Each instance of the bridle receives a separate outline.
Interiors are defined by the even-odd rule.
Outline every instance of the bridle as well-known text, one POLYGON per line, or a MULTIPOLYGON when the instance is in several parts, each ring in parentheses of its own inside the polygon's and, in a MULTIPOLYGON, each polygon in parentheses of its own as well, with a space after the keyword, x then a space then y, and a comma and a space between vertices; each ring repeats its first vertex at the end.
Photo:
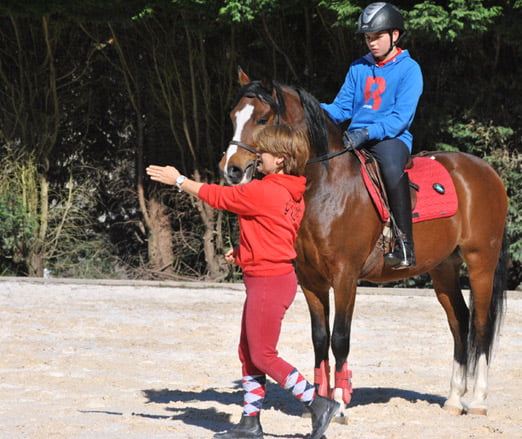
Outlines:
POLYGON ((240 147, 255 155, 256 155, 259 153, 256 149, 251 146, 239 141, 233 140, 232 139, 229 143, 229 145, 235 145, 240 147))
MULTIPOLYGON (((312 158, 308 160, 306 164, 310 164, 320 162, 327 161, 345 153, 354 149, 350 146, 347 146, 341 150, 333 152, 317 157, 312 158)), ((256 149, 251 146, 239 141, 231 140, 228 145, 235 145, 240 147, 257 156, 260 153, 256 149)))
MULTIPOLYGON (((353 146, 349 144, 345 144, 344 148, 340 150, 325 154, 321 156, 312 158, 308 160, 306 164, 311 164, 319 162, 325 162, 345 153, 354 150, 353 146)), ((236 145, 257 156, 260 153, 253 147, 240 141, 232 140, 229 143, 229 145, 236 145)), ((275 103, 271 106, 275 113, 275 125, 279 125, 282 121, 282 116, 280 110, 280 104, 276 97, 275 103)), ((262 99, 260 96, 254 95, 251 97, 257 97, 258 99, 262 99)))

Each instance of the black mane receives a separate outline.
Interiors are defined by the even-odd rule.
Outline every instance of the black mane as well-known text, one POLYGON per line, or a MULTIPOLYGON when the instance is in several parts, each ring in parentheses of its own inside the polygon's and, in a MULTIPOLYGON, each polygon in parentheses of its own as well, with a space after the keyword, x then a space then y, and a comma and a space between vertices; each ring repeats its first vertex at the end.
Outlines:
POLYGON ((281 85, 276 82, 272 82, 266 83, 262 81, 252 81, 241 88, 235 101, 233 107, 237 105, 238 101, 243 97, 256 98, 263 102, 267 103, 272 109, 277 116, 282 117, 286 114, 286 106, 284 96, 282 90, 281 85), (272 95, 273 90, 277 91, 275 100, 272 95))
MULTIPOLYGON (((306 123, 308 129, 310 142, 311 146, 315 151, 318 157, 328 154, 329 150, 329 139, 328 134, 326 113, 322 108, 318 100, 304 89, 300 88, 294 88, 298 94, 305 113, 306 123)), ((328 166, 328 162, 324 163, 328 166)))
POLYGON ((321 107, 319 101, 304 89, 280 84, 274 81, 270 82, 262 81, 252 81, 241 88, 234 104, 234 107, 242 97, 256 98, 270 105, 277 118, 283 118, 286 113, 286 105, 283 88, 293 89, 298 95, 304 112, 311 147, 318 157, 325 155, 329 152, 327 122, 325 112, 321 107), (275 89, 275 98, 272 96, 275 89))

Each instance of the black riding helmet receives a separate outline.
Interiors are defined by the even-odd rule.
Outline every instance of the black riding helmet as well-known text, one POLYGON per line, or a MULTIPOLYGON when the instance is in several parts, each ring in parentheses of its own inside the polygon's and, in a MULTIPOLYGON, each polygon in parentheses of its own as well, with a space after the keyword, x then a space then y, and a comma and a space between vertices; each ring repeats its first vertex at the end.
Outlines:
POLYGON ((390 41, 392 38, 392 31, 395 29, 399 30, 399 37, 395 43, 392 43, 388 54, 399 42, 405 32, 403 16, 397 7, 389 3, 383 2, 375 2, 367 6, 359 17, 358 20, 356 33, 374 33, 386 30, 390 35, 390 41))

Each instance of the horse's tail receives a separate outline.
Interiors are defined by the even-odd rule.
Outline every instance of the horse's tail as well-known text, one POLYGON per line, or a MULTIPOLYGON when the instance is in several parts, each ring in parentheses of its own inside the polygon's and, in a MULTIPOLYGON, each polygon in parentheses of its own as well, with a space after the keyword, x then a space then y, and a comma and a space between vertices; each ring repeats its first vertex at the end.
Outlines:
POLYGON ((468 344, 469 348, 468 361, 468 367, 471 371, 475 370, 479 358, 481 354, 486 354, 488 363, 489 363, 494 343, 496 336, 499 331, 505 309, 506 301, 507 278, 509 257, 508 252, 508 243, 506 230, 504 229, 502 244, 497 265, 494 273, 492 297, 489 310, 488 321, 484 336, 481 341, 478 340, 476 327, 473 323, 475 314, 473 301, 473 291, 471 291, 470 304, 470 327, 468 344))

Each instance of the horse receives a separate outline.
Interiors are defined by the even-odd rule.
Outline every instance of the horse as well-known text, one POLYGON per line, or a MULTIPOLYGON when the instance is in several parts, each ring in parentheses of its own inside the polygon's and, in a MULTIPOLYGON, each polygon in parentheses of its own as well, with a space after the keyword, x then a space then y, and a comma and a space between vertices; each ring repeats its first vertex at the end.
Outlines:
POLYGON ((358 282, 363 280, 379 284, 429 273, 436 296, 446 314, 453 341, 453 365, 449 394, 442 407, 456 416, 465 413, 487 415, 488 372, 494 341, 497 335, 505 306, 508 256, 505 228, 508 201, 505 186, 491 166, 476 156, 459 152, 432 152, 431 157, 447 169, 455 188, 459 206, 452 216, 414 223, 413 230, 416 253, 416 267, 395 271, 384 264, 382 241, 385 225, 376 208, 363 181, 360 160, 343 145, 342 131, 323 111, 317 99, 304 89, 271 81, 252 80, 240 67, 238 73, 240 88, 237 99, 230 113, 233 129, 233 136, 219 164, 226 183, 232 185, 249 183, 255 176, 257 152, 253 137, 254 131, 265 125, 285 123, 307 134, 310 146, 310 158, 305 170, 307 185, 304 197, 306 207, 296 243, 296 272, 309 309, 314 353, 314 383, 319 394, 341 401, 341 408, 337 415, 338 422, 346 422, 345 410, 351 400, 352 384, 348 362, 351 324, 358 282), (470 288, 469 307, 464 298, 460 284, 460 272, 463 262, 467 265, 470 288), (462 399, 468 388, 468 372, 475 382, 471 401, 467 406, 462 399), (330 386, 329 344, 335 359, 334 386, 330 386), (333 288, 334 320, 330 330, 330 292, 333 288))

